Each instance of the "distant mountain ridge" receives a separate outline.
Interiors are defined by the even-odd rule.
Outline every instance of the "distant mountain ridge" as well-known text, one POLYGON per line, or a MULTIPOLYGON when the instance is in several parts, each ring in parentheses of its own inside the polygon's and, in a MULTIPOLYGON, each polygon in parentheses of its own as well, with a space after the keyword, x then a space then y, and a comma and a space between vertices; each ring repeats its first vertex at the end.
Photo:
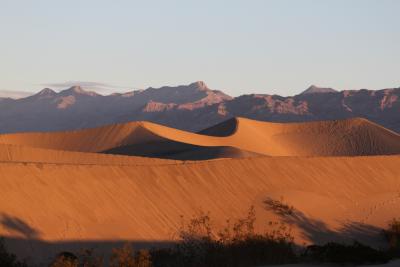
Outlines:
POLYGON ((311 85, 310 87, 301 93, 302 94, 306 94, 323 93, 332 93, 339 92, 332 88, 326 88, 318 87, 314 85, 311 85))
POLYGON ((78 85, 59 92, 46 88, 33 95, 18 99, 0 98, 0 133, 38 131, 58 131, 94 127, 109 124, 132 121, 149 121, 180 129, 192 131, 199 131, 233 117, 243 117, 262 121, 283 122, 294 122, 339 119, 358 117, 363 117, 400 133, 400 88, 393 88, 378 90, 351 90, 337 91, 331 88, 322 88, 313 85, 299 95, 284 97, 278 95, 254 94, 232 97, 218 90, 212 90, 203 82, 199 81, 186 85, 151 88, 124 93, 116 93, 109 95, 102 95, 95 92, 87 91, 78 85))

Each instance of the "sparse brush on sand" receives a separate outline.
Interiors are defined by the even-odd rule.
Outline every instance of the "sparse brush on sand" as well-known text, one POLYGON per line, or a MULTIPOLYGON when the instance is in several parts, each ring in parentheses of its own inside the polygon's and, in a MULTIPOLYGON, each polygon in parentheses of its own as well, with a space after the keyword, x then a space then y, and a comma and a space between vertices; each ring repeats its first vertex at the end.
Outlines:
MULTIPOLYGON (((254 207, 250 207, 248 213, 245 217, 234 221, 228 220, 222 229, 216 229, 209 213, 202 212, 188 221, 182 220, 182 224, 178 230, 179 240, 174 246, 167 248, 156 248, 148 250, 143 249, 134 251, 132 245, 127 243, 120 247, 112 249, 110 256, 98 255, 92 250, 84 250, 76 255, 69 252, 63 252, 58 254, 49 267, 101 267, 105 266, 116 267, 246 267, 252 267, 266 265, 278 265, 292 263, 308 263, 313 265, 322 263, 341 264, 378 264, 387 263, 393 256, 393 239, 388 239, 390 246, 388 250, 378 250, 355 241, 351 244, 345 244, 330 242, 324 245, 311 245, 306 248, 295 248, 290 227, 280 223, 269 223, 270 227, 268 231, 263 233, 256 233, 254 226, 256 215, 254 207)), ((0 267, 27 267, 31 265, 17 260, 14 254, 8 253, 2 242, 0 248, 0 267)), ((397 221, 393 220, 384 232, 385 236, 392 236, 397 235, 397 221)))
MULTIPOLYGON (((187 222, 183 221, 178 231, 179 239, 176 245, 169 248, 133 251, 131 244, 126 244, 119 248, 113 249, 108 264, 112 267, 221 267, 239 267, 254 266, 262 264, 275 264, 292 263, 296 261, 297 257, 294 251, 293 238, 290 233, 290 229, 283 225, 270 224, 269 232, 262 233, 256 233, 254 226, 256 220, 255 207, 251 207, 245 217, 234 221, 227 220, 226 225, 221 229, 217 231, 209 214, 201 212, 198 216, 193 217, 187 222)), ((58 255, 51 267, 72 266, 103 266, 103 262, 94 256, 90 257, 75 257, 65 253, 58 255), (96 265, 89 265, 89 258, 92 263, 97 261, 96 265)))

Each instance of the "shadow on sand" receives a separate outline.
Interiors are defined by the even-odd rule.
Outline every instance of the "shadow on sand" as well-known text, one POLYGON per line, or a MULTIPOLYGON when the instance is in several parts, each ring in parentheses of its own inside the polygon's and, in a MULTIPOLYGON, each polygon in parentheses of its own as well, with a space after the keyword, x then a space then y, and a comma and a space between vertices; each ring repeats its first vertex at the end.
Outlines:
POLYGON ((9 232, 28 239, 35 239, 39 238, 40 234, 37 230, 29 226, 27 223, 20 219, 3 213, 4 214, 0 214, 0 225, 4 228, 9 232))
POLYGON ((26 260, 29 264, 29 266, 46 266, 61 252, 71 252, 77 255, 85 250, 92 250, 97 255, 107 258, 110 254, 113 248, 117 248, 121 247, 126 243, 132 244, 133 248, 137 250, 142 249, 169 247, 176 243, 172 241, 159 241, 123 240, 87 240, 57 241, 53 242, 41 240, 41 232, 32 227, 26 222, 16 217, 8 215, 3 213, 4 214, 0 214, 0 227, 9 232, 10 236, 1 237, 8 251, 16 255, 20 260, 26 260))
POLYGON ((132 244, 134 250, 167 247, 174 245, 174 242, 166 241, 153 241, 117 240, 102 240, 68 241, 62 241, 50 242, 37 239, 29 239, 9 237, 2 238, 3 239, 8 250, 17 255, 19 259, 24 260, 29 263, 29 266, 46 266, 55 259, 56 256, 62 252, 71 252, 77 255, 81 254, 85 250, 91 250, 98 256, 102 256, 107 261, 108 258, 113 248, 119 248, 128 243, 132 244))
MULTIPOLYGON (((68 251, 77 254, 86 249, 92 249, 96 255, 104 256, 106 259, 114 247, 117 248, 126 243, 131 243, 134 249, 169 247, 177 243, 173 241, 159 241, 123 240, 95 240, 59 241, 51 242, 41 240, 41 233, 19 218, 5 214, 0 214, 0 226, 8 231, 12 237, 4 237, 3 239, 8 250, 18 256, 18 258, 27 260, 33 266, 45 266, 54 259, 58 253, 68 251)), ((323 244, 331 241, 340 242, 351 242, 355 240, 376 247, 384 247, 385 245, 381 229, 373 226, 355 222, 344 223, 339 230, 332 230, 322 221, 308 217, 300 211, 277 201, 265 200, 265 208, 277 214, 283 222, 289 225, 294 225, 301 229, 304 236, 314 244, 323 244)))
POLYGON ((266 209, 273 212, 280 217, 283 222, 289 225, 295 226, 301 230, 304 238, 310 240, 312 243, 321 245, 330 242, 344 242, 346 243, 356 241, 375 247, 381 248, 386 246, 386 243, 382 233, 382 229, 374 226, 358 222, 350 222, 342 223, 340 228, 336 230, 331 229, 327 224, 320 220, 308 217, 307 215, 291 206, 277 200, 267 199, 264 202, 266 209))

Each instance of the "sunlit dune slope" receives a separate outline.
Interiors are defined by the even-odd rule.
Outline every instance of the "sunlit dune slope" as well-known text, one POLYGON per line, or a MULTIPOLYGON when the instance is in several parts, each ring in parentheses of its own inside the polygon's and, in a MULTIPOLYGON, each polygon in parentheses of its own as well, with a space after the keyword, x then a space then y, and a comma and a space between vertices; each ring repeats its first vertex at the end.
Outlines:
POLYGON ((109 155, 97 153, 88 153, 69 151, 58 150, 38 148, 18 145, 0 144, 0 162, 9 162, 32 163, 73 164, 102 165, 116 164, 123 165, 141 165, 164 164, 175 164, 179 161, 162 159, 142 157, 117 155, 109 155))
MULTIPOLYGON (((176 239, 176 230, 182 223, 181 215, 188 218, 202 211, 209 211, 217 230, 228 220, 244 216, 251 204, 257 208, 257 231, 270 230, 269 221, 282 222, 292 227, 296 242, 300 244, 355 239, 379 246, 381 228, 397 215, 400 202, 400 156, 383 154, 398 154, 400 150, 400 136, 364 119, 288 124, 261 122, 240 118, 230 120, 196 134, 145 122, 135 122, 67 132, 43 133, 27 133, 0 135, 0 234, 10 238, 37 239, 54 242, 100 241, 109 240, 157 241, 176 239), (278 201, 294 209, 289 215, 270 205, 278 201), (206 161, 187 161, 187 160, 234 158, 206 161), (153 158, 182 159, 186 161, 153 158), (373 155, 361 158, 357 155, 373 155)), ((53 255, 31 245, 30 241, 11 248, 23 255, 34 257, 53 255)))
POLYGON ((263 122, 240 118, 235 118, 205 130, 198 134, 183 131, 147 122, 135 122, 67 132, 43 133, 28 133, 0 135, 0 143, 13 144, 51 149, 87 152, 100 152, 131 155, 164 157, 177 159, 196 158, 196 153, 202 152, 200 159, 207 159, 219 154, 225 157, 239 157, 258 154, 274 156, 310 156, 369 155, 400 154, 400 135, 364 119, 352 119, 337 121, 311 122, 305 123, 275 123, 263 122), (204 149, 204 147, 215 147, 212 149, 204 149))
POLYGON ((257 156, 257 153, 247 151, 243 151, 239 148, 226 146, 221 146, 217 138, 199 135, 166 127, 148 122, 132 122, 130 123, 112 125, 96 128, 65 132, 37 133, 25 133, 0 135, 0 143, 57 150, 117 154, 178 159, 186 160, 197 159, 207 159, 225 157, 257 156))
POLYGON ((235 118, 201 131, 201 134, 213 136, 219 136, 224 139, 229 139, 230 142, 239 144, 242 139, 246 149, 273 156, 316 156, 363 155, 400 154, 400 135, 367 120, 359 118, 335 121, 308 122, 306 123, 274 123, 257 121, 240 118, 235 118))
MULTIPOLYGON (((262 230, 268 229, 268 221, 283 221, 292 226, 297 242, 318 242, 341 238, 366 238, 369 230, 385 226, 390 219, 398 216, 398 206, 400 202, 400 156, 372 156, 368 157, 313 157, 309 158, 287 157, 261 157, 245 159, 231 159, 180 164, 141 166, 40 164, 0 163, 0 235, 28 238, 39 238, 45 240, 169 240, 174 238, 181 221, 180 214, 188 218, 202 210, 211 212, 216 227, 222 227, 227 218, 237 218, 243 216, 251 205, 255 205, 257 214, 257 229, 262 230), (278 216, 264 202, 271 198, 292 205, 295 210, 294 216, 278 216), (29 226, 32 233, 28 233, 4 223, 5 219, 19 221, 29 226), (365 227, 368 231, 360 231, 365 227)), ((378 233, 374 238, 381 238, 378 233)))

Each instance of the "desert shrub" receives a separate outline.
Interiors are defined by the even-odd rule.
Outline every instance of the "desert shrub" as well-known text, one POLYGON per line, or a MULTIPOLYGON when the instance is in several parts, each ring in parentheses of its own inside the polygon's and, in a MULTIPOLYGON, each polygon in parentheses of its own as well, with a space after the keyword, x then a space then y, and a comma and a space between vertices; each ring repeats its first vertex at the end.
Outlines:
POLYGON ((188 224, 182 224, 179 234, 181 240, 174 248, 151 250, 151 256, 155 267, 178 267, 182 266, 189 267, 235 267, 271 264, 289 263, 295 261, 296 257, 294 252, 292 243, 293 239, 290 233, 290 229, 283 225, 270 223, 270 227, 274 229, 266 233, 260 234, 255 233, 254 226, 256 219, 255 208, 251 207, 248 212, 247 216, 232 223, 228 220, 226 225, 221 231, 214 231, 211 219, 208 213, 200 213, 200 215, 189 220, 188 224))
POLYGON ((16 255, 13 254, 9 252, 8 251, 5 246, 4 241, 3 239, 0 239, 0 267, 25 267, 28 265, 24 262, 22 262, 18 261, 16 255))
POLYGON ((175 248, 153 248, 150 252, 151 257, 153 266, 156 267, 176 267, 185 266, 184 263, 184 258, 182 254, 179 250, 174 247, 175 248))
POLYGON ((358 242, 354 242, 353 244, 349 245, 342 244, 331 242, 322 246, 316 245, 308 246, 306 250, 302 256, 302 260, 309 262, 328 263, 353 264, 362 264, 385 263, 390 260, 390 257, 386 251, 377 250, 368 246, 362 244, 358 242))
POLYGON ((135 255, 135 259, 136 265, 134 266, 139 267, 150 267, 154 266, 152 264, 150 252, 147 250, 139 250, 135 255))
POLYGON ((400 220, 398 219, 393 219, 393 220, 389 222, 388 228, 383 231, 385 237, 389 244, 389 251, 393 256, 400 257, 400 220))
POLYGON ((50 266, 51 267, 78 267, 79 264, 78 257, 73 254, 74 253, 68 252, 62 252, 58 254, 53 262, 50 266))
POLYGON ((86 249, 82 251, 79 256, 79 267, 102 267, 104 266, 102 257, 95 256, 93 250, 89 249, 86 249))
POLYGON ((124 244, 122 248, 114 248, 111 255, 110 262, 110 267, 136 267, 135 262, 135 260, 132 247, 131 245, 127 243, 128 244, 124 244))
POLYGON ((134 252, 131 245, 127 243, 128 244, 124 244, 122 248, 117 248, 113 249, 112 254, 110 260, 110 267, 151 267, 152 265, 150 252, 147 250, 139 250, 138 252, 134 253, 134 252))
MULTIPOLYGON (((290 263, 295 262, 297 258, 293 248, 293 238, 291 234, 291 229, 282 223, 269 222, 269 230, 264 233, 256 233, 255 229, 256 215, 254 207, 251 207, 246 216, 235 221, 226 220, 226 226, 219 230, 214 227, 209 213, 202 212, 186 222, 182 216, 182 226, 178 229, 179 241, 172 247, 147 250, 140 250, 135 252, 130 244, 126 244, 119 248, 113 248, 108 266, 113 267, 235 267, 290 263)), ((103 259, 94 257, 93 252, 89 250, 81 254, 78 258, 68 257, 65 253, 59 256, 52 267, 66 266, 93 267, 103 267, 103 259)))

